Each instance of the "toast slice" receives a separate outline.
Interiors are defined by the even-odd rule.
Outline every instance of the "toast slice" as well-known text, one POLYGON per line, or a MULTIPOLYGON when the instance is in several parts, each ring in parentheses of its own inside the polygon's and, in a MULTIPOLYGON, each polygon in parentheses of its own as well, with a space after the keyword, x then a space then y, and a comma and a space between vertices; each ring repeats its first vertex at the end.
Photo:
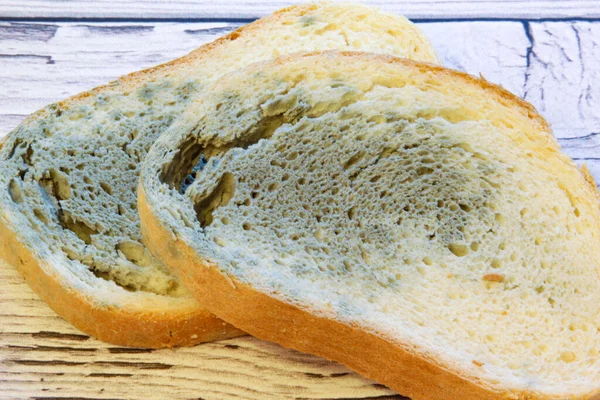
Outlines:
POLYGON ((138 205, 144 234, 152 250, 181 276, 183 282, 210 311, 252 335, 337 361, 416 400, 479 399, 587 399, 600 397, 600 210, 595 188, 559 147, 545 120, 527 103, 487 81, 439 67, 381 55, 330 52, 286 57, 251 67, 223 78, 154 144, 142 167, 138 205), (182 177, 196 168, 195 174, 181 185, 182 177))
POLYGON ((60 315, 88 334, 115 344, 156 348, 186 345, 242 334, 240 330, 231 327, 204 310, 160 261, 150 254, 141 236, 136 208, 136 190, 140 165, 152 143, 183 111, 194 99, 203 97, 209 84, 222 75, 256 61, 268 59, 283 53, 320 49, 360 49, 435 62, 437 58, 428 40, 405 18, 386 14, 367 7, 323 3, 288 8, 244 27, 175 61, 126 76, 106 86, 100 87, 47 107, 35 113, 8 135, 0 152, 0 229, 1 255, 18 267, 31 287, 60 315))

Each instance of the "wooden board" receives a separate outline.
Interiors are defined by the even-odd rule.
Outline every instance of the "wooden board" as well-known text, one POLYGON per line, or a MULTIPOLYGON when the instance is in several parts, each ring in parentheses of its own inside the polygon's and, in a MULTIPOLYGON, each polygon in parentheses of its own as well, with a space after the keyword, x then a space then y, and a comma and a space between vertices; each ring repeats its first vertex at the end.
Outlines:
MULTIPOLYGON (((7 17, 34 18, 38 17, 51 18, 82 18, 147 19, 203 19, 207 18, 250 19, 259 18, 283 7, 298 3, 298 1, 264 0, 180 0, 171 1, 151 0, 78 0, 64 1, 42 0, 4 0, 0 11, 2 16, 7 17)), ((361 3, 371 4, 393 12, 403 14, 412 19, 463 19, 484 18, 503 19, 576 18, 600 18, 600 5, 597 0, 416 0, 362 0, 361 3)))
MULTIPOLYGON (((403 399, 384 387, 350 372, 340 365, 248 337, 208 344, 186 349, 153 351, 123 348, 101 343, 83 334, 58 317, 32 293, 14 269, 0 261, 0 399, 34 398, 39 399, 199 399, 403 399)), ((447 66, 484 76, 532 102, 552 123, 564 149, 579 162, 587 162, 596 177, 600 177, 600 21, 480 21, 444 22, 437 21, 418 24, 433 41, 447 66)), ((111 80, 125 73, 172 59, 238 26, 241 22, 71 21, 6 21, 0 22, 0 137, 10 131, 29 113, 49 103, 111 80)), ((38 6, 37 15, 44 15, 48 2, 36 1, 25 3, 9 0, 2 3, 0 10, 5 16, 13 8, 28 12, 38 6)), ((85 2, 87 9, 70 13, 70 18, 81 14, 101 18, 94 10, 98 2, 85 2)), ((128 15, 122 3, 117 2, 106 11, 117 15, 128 15)), ((164 5, 140 1, 140 9, 155 7, 170 16, 164 5)), ((468 3, 457 1, 456 12, 468 3)), ((57 2, 56 13, 67 6, 57 2)), ((172 5, 176 13, 184 2, 172 5)), ((278 2, 262 2, 265 7, 278 2)), ((451 2, 440 1, 440 8, 451 2)), ((551 12, 556 4, 549 2, 551 12)), ((196 12, 190 2, 190 13, 196 12)))
POLYGON ((173 350, 150 350, 117 347, 100 342, 81 333, 53 313, 29 288, 13 268, 0 261, 0 399, 32 398, 49 400, 64 396, 81 399, 223 399, 357 399, 403 399, 386 388, 363 378, 341 366, 317 357, 286 349, 274 344, 247 337, 173 350))

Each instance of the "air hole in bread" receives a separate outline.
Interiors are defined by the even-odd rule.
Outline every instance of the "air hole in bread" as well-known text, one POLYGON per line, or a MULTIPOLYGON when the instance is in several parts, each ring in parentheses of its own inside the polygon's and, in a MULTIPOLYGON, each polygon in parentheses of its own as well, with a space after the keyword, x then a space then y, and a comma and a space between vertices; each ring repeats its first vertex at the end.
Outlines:
POLYGON ((204 164, 202 161, 204 147, 193 138, 188 138, 181 146, 179 151, 172 161, 164 166, 161 175, 161 181, 168 183, 171 188, 180 191, 184 188, 184 191, 193 181, 191 176, 194 172, 194 168, 201 169, 204 164), (190 177, 189 182, 185 177, 190 177))
POLYGON ((12 179, 9 184, 9 194, 13 202, 17 203, 19 204, 23 202, 23 196, 21 190, 20 184, 16 179, 12 179))
POLYGON ((147 248, 140 243, 135 241, 128 240, 120 243, 116 246, 116 250, 120 252, 129 261, 141 267, 151 266, 154 262, 154 261, 147 248))
POLYGON ((272 115, 265 117, 258 123, 250 128, 248 132, 236 141, 218 146, 199 144, 193 136, 189 137, 180 147, 180 151, 175 155, 170 163, 164 165, 160 177, 161 181, 167 183, 171 188, 176 189, 183 194, 194 182, 198 173, 202 170, 211 157, 235 148, 245 149, 263 139, 270 138, 274 132, 290 118, 289 114, 284 116, 283 112, 288 110, 283 110, 281 114, 272 115))
POLYGON ((109 185, 101 181, 100 186, 104 192, 108 194, 108 195, 112 195, 113 193, 112 187, 109 185))
POLYGON ((117 280, 109 273, 108 272, 95 269, 90 269, 90 270, 96 277, 107 281, 111 281, 113 282, 118 286, 130 292, 135 292, 136 288, 132 285, 128 284, 124 284, 117 280))
POLYGON ((455 256, 459 257, 463 257, 469 254, 469 250, 468 246, 462 243, 449 243, 447 247, 455 256))
POLYGON ((7 158, 9 159, 13 158, 18 148, 23 145, 24 141, 23 140, 19 138, 20 139, 16 139, 9 153, 7 158))
POLYGON ((44 213, 44 212, 36 208, 33 210, 35 217, 43 223, 46 224, 48 224, 48 219, 44 213))
POLYGON ((54 197, 58 200, 65 200, 69 199, 72 195, 68 176, 62 172, 56 169, 52 168, 44 173, 43 177, 39 181, 41 187, 50 195, 54 197))
POLYGON ((80 239, 86 244, 92 244, 92 235, 100 233, 97 229, 91 227, 84 223, 83 221, 79 220, 63 210, 59 210, 58 217, 59 223, 63 229, 67 229, 71 231, 80 239))
POLYGON ((207 161, 205 155, 201 153, 200 157, 196 163, 192 168, 191 172, 185 177, 182 183, 179 191, 183 194, 192 183, 194 182, 196 174, 203 169, 207 161))
POLYGON ((352 208, 348 209, 347 214, 349 220, 353 220, 355 216, 355 207, 350 207, 352 208))
POLYGON ((348 169, 354 165, 362 159, 366 154, 364 151, 358 151, 352 156, 342 164, 344 169, 348 169))
POLYGON ((218 207, 227 205, 235 193, 236 179, 232 173, 224 173, 215 187, 207 196, 199 200, 196 200, 195 209, 198 220, 203 228, 211 224, 213 220, 212 214, 218 207))
POLYGON ((33 150, 31 146, 31 144, 30 143, 27 147, 26 151, 23 155, 22 158, 23 160, 26 164, 31 166, 32 164, 33 150))

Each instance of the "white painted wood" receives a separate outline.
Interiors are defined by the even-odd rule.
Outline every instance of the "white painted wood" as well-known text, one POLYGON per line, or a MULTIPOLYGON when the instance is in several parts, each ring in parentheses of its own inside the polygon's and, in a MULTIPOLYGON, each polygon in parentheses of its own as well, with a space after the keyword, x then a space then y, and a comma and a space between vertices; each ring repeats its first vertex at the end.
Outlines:
MULTIPOLYGON (((149 19, 182 18, 257 18, 268 14, 282 7, 303 2, 299 0, 292 1, 270 0, 173 0, 169 1, 155 0, 78 0, 64 1, 42 0, 3 0, 0 10, 0 15, 5 17, 44 18, 134 18, 149 19)), ((596 0, 397 0, 393 1, 375 0, 361 0, 362 3, 370 4, 416 19, 482 18, 521 18, 526 19, 549 18, 600 18, 600 3, 596 0)))
POLYGON ((526 68, 526 49, 530 45, 521 22, 440 22, 438 23, 423 23, 417 24, 430 39, 433 43, 445 66, 475 75, 481 75, 490 81, 501 85, 519 96, 523 96, 526 68))
POLYGON ((529 31, 533 44, 528 56, 530 66, 526 72, 525 99, 533 103, 538 109, 551 123, 558 137, 574 137, 594 132, 600 132, 600 23, 580 22, 566 22, 562 23, 530 23, 529 31))

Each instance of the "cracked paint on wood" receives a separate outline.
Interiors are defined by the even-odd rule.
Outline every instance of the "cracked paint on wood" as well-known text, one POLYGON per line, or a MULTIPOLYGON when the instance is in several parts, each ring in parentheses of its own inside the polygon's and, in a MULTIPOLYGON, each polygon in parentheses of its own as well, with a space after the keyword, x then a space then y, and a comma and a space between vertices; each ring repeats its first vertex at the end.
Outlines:
POLYGON ((533 104, 549 121, 558 137, 577 137, 600 131, 600 22, 577 22, 559 23, 527 23, 527 30, 531 45, 528 52, 528 65, 524 90, 524 98, 533 104))

